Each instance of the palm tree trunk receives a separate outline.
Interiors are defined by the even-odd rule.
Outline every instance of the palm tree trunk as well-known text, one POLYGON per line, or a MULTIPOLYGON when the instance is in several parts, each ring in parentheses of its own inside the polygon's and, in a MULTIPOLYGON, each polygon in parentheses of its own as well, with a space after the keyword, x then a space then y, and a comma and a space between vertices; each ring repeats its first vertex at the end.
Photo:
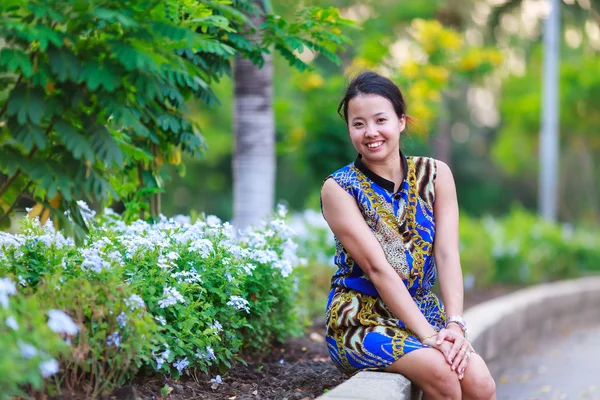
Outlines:
MULTIPOLYGON (((236 59, 234 67, 234 128, 235 136, 233 160, 234 206, 233 215, 236 228, 241 229, 256 223, 272 211, 274 204, 275 160, 275 135, 273 105, 273 84, 272 79, 273 69, 271 55, 265 53, 263 67, 259 68, 247 59, 236 59)), ((253 22, 257 26, 264 21, 264 17, 252 17, 253 22)), ((258 40, 258 34, 253 33, 249 40, 258 40)))

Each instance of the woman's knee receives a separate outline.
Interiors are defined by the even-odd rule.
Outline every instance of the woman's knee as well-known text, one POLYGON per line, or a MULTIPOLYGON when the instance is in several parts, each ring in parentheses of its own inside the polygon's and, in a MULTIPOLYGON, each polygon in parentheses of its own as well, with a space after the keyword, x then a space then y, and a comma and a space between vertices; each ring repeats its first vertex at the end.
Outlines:
POLYGON ((473 400, 488 400, 495 399, 496 389, 495 382, 484 363, 484 368, 478 368, 474 366, 470 366, 466 369, 464 378, 461 382, 461 386, 464 399, 473 400), (472 367, 471 371, 468 370, 472 367))
POLYGON ((455 371, 452 371, 450 365, 444 362, 442 363, 437 363, 431 366, 429 373, 429 378, 422 389, 427 394, 432 395, 433 398, 448 399, 461 399, 461 384, 455 371))
POLYGON ((388 367, 384 371, 399 373, 405 376, 420 388, 425 394, 427 399, 461 399, 461 386, 456 372, 451 370, 451 366, 447 362, 442 353, 437 350, 431 349, 422 349, 408 353, 388 367))

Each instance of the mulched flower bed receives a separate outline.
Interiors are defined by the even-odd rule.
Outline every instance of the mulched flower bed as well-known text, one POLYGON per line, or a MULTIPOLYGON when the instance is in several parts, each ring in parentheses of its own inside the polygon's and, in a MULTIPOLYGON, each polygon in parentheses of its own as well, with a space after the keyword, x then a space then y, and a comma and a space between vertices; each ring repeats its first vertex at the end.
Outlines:
MULTIPOLYGON (((324 340, 324 319, 315 322, 304 337, 289 340, 282 347, 277 347, 261 362, 250 362, 248 366, 238 365, 221 376, 221 383, 214 382, 215 376, 198 375, 194 378, 186 376, 177 381, 159 377, 148 377, 138 378, 118 399, 138 398, 145 399, 160 399, 161 388, 167 385, 171 388, 167 399, 178 400, 200 399, 213 400, 286 400, 306 400, 313 399, 348 379, 336 369, 330 360, 324 340)), ((480 291, 468 292, 465 297, 465 308, 486 300, 508 293, 516 288, 500 286, 480 291)))

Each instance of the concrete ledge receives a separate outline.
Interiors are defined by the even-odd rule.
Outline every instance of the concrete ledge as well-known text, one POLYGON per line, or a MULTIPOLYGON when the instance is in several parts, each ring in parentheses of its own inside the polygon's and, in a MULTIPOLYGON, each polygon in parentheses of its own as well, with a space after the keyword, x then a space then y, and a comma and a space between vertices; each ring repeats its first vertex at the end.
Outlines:
MULTIPOLYGON (((567 329, 573 325, 581 326, 600 322, 600 275, 578 279, 538 285, 517 291, 477 305, 467 310, 464 316, 469 326, 469 339, 475 349, 487 362, 491 372, 496 378, 501 373, 508 360, 516 356, 532 342, 542 337, 556 335, 556 330, 567 329)), ((402 375, 382 372, 365 372, 360 373, 318 398, 322 400, 341 399, 386 400, 414 400, 420 398, 420 391, 402 375)))

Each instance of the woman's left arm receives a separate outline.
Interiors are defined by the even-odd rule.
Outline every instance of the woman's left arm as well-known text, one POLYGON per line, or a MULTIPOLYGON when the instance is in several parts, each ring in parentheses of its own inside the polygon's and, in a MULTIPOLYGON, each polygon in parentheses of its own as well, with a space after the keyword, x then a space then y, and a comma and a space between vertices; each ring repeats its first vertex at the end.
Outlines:
MULTIPOLYGON (((436 160, 437 168, 437 177, 435 181, 435 190, 434 215, 436 227, 433 251, 438 274, 441 293, 447 316, 462 316, 464 296, 463 280, 459 252, 459 212, 455 185, 452 173, 449 167, 446 163, 436 160)), ((450 350, 445 355, 453 370, 462 365, 458 372, 461 379, 466 365, 462 362, 466 355, 470 358, 471 345, 464 340, 462 329, 455 323, 448 325, 447 329, 442 330, 438 336, 438 340, 448 340, 454 343, 450 350)))
POLYGON ((437 168, 437 177, 435 181, 435 200, 434 204, 435 232, 433 251, 438 273, 440 287, 444 305, 448 316, 455 315, 462 316, 464 295, 463 286, 463 279, 459 254, 459 215, 455 184, 451 170, 446 163, 436 160, 437 168))

